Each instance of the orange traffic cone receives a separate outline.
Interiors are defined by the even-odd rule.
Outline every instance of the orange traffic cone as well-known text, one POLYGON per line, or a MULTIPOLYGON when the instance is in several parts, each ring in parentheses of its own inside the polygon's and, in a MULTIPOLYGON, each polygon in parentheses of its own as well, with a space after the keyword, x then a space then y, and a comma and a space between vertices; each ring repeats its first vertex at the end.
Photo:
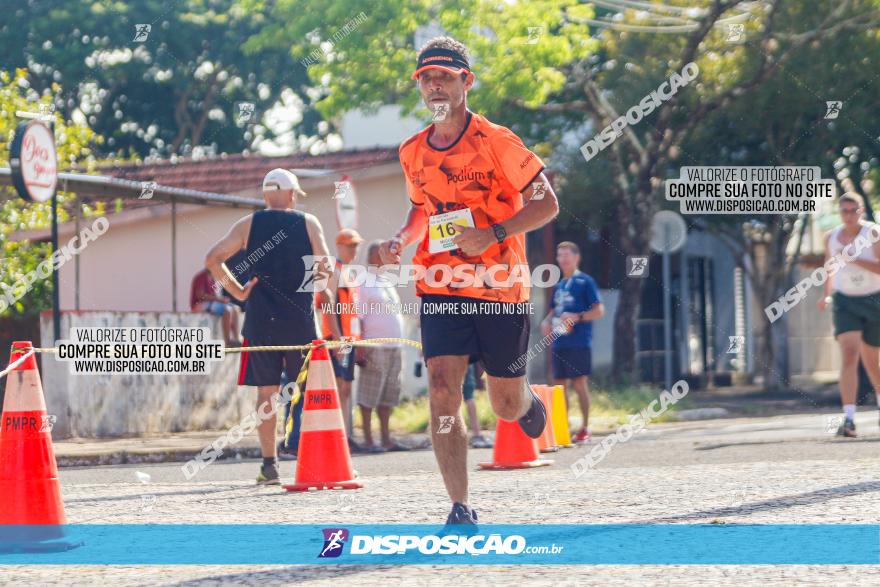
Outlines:
POLYGON ((550 417, 552 413, 552 388, 546 385, 531 385, 532 389, 539 397, 544 404, 547 412, 548 420, 541 435, 538 439, 538 445, 539 451, 543 453, 550 452, 555 452, 559 450, 555 437, 550 417))
POLYGON ((552 460, 539 459, 537 441, 527 436, 520 427, 518 422, 499 419, 497 421, 494 447, 493 452, 493 463, 479 463, 480 469, 514 469, 538 467, 553 464, 552 460))
POLYGON ((310 489, 354 489, 363 487, 362 483, 355 480, 333 370, 324 340, 315 340, 307 377, 297 461, 295 484, 283 486, 288 491, 306 491, 310 489))
MULTIPOLYGON (((50 433, 51 425, 47 415, 44 396, 35 358, 32 353, 8 374, 0 424, 0 519, 0 551, 8 552, 59 551, 76 547, 80 544, 61 540, 64 536, 62 525, 66 523, 55 457, 50 433)), ((10 365, 23 358, 33 346, 30 341, 16 341, 12 346, 10 365)))

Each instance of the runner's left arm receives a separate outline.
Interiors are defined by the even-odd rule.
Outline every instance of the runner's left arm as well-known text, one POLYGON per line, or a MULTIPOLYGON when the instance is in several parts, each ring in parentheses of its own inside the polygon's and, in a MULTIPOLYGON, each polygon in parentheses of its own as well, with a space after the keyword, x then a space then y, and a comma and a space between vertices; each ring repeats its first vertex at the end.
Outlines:
MULTIPOLYGON (((500 223, 506 232, 508 237, 534 230, 543 226, 554 219, 557 215, 559 210, 557 197, 543 171, 534 180, 522 193, 526 203, 523 208, 509 218, 500 223)), ((462 250, 466 255, 473 256, 480 254, 497 241, 493 227, 481 228, 461 227, 457 236, 453 240, 462 250)))
POLYGON ((508 219, 500 223, 506 231, 508 236, 524 233, 540 228, 554 219, 558 214, 559 210, 558 199, 549 181, 543 172, 522 192, 526 203, 521 210, 508 219))

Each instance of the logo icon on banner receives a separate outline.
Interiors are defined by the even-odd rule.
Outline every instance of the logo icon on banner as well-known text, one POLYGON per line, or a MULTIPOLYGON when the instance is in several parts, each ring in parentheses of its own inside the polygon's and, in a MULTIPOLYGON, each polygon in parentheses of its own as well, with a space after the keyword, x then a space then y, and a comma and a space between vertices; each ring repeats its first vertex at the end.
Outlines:
POLYGON ((345 198, 351 190, 351 186, 350 182, 346 181, 341 181, 339 182, 334 182, 335 190, 334 195, 332 199, 336 200, 345 198))
POLYGON ((436 122, 445 120, 449 112, 450 105, 447 103, 439 103, 432 106, 433 110, 432 121, 436 122))
POLYGON ((41 415, 41 426, 39 432, 47 432, 51 433, 55 424, 57 421, 57 416, 53 415, 41 415))
POLYGON ((326 257, 310 255, 305 255, 302 257, 305 268, 305 272, 302 284, 298 287, 297 292, 310 292, 317 293, 327 288, 336 262, 336 258, 331 256, 326 257))
POLYGON ((158 187, 156 181, 141 181, 141 194, 138 199, 152 199, 154 192, 154 190, 158 187))
POLYGON ((745 345, 745 336, 729 336, 729 346, 727 352, 729 354, 738 354, 742 350, 745 345))
POLYGON ((340 340, 341 346, 338 347, 339 353, 342 355, 348 355, 352 351, 353 347, 352 342, 353 342, 353 338, 349 336, 343 336, 340 340))
POLYGON ((535 27, 527 27, 528 31, 528 38, 525 44, 537 44, 541 35, 543 34, 544 28, 543 26, 539 26, 535 27))
POLYGON ((826 112, 824 116, 825 119, 837 119, 842 108, 842 101, 826 101, 826 112))
POLYGON ((439 426, 437 432, 439 434, 447 434, 451 432, 454 424, 455 418, 454 416, 440 416, 440 421, 439 426))
POLYGON ((343 551, 343 547, 349 536, 349 530, 342 528, 326 528, 322 530, 324 538, 323 547, 317 558, 335 558, 340 556, 343 551))
POLYGON ((732 43, 738 43, 744 40, 745 34, 745 28, 744 24, 728 24, 728 33, 726 41, 732 43))
POLYGON ((627 274, 629 277, 644 278, 648 276, 648 257, 642 256, 628 256, 626 260, 627 262, 627 274))
POLYGON ((54 103, 41 103, 38 108, 39 112, 38 119, 44 121, 50 121, 54 119, 55 106, 54 103))
POLYGON ((154 508, 157 499, 156 495, 150 494, 141 495, 141 511, 145 513, 151 512, 154 508))
POLYGON ((238 123, 245 123, 250 122, 252 118, 255 110, 255 104, 250 102, 238 102, 237 105, 238 111, 237 115, 237 119, 238 123))
POLYGON ((840 416, 830 416, 826 418, 825 427, 825 434, 835 434, 843 422, 843 418, 840 416))
POLYGON ((151 24, 135 24, 135 36, 132 42, 145 42, 148 38, 151 31, 151 24))
POLYGON ((542 181, 537 181, 532 184, 533 190, 530 200, 541 200, 545 198, 546 184, 542 181))

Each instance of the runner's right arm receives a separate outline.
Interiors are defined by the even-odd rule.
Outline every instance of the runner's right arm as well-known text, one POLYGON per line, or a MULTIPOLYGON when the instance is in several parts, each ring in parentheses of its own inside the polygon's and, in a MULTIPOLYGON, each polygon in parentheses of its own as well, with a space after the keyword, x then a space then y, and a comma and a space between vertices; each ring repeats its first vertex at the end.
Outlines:
POLYGON ((386 241, 383 241, 379 249, 380 258, 384 264, 400 264, 400 254, 405 247, 423 238, 428 226, 428 220, 422 206, 412 205, 408 213, 404 224, 394 237, 386 241))
POLYGON ((225 264, 225 260, 246 247, 251 224, 251 215, 241 219, 234 224, 226 235, 211 247, 206 255, 205 266, 215 280, 221 284, 233 297, 240 301, 245 301, 258 280, 256 276, 242 286, 225 264))

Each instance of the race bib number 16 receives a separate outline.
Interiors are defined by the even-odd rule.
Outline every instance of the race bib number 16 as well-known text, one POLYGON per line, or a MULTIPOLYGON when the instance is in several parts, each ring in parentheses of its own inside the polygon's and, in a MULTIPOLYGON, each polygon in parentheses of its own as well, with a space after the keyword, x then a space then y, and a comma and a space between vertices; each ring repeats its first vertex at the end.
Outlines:
POLYGON ((433 254, 460 248, 453 242, 453 238, 459 233, 457 227, 475 227, 472 214, 468 208, 440 214, 433 215, 429 217, 429 252, 433 254))

